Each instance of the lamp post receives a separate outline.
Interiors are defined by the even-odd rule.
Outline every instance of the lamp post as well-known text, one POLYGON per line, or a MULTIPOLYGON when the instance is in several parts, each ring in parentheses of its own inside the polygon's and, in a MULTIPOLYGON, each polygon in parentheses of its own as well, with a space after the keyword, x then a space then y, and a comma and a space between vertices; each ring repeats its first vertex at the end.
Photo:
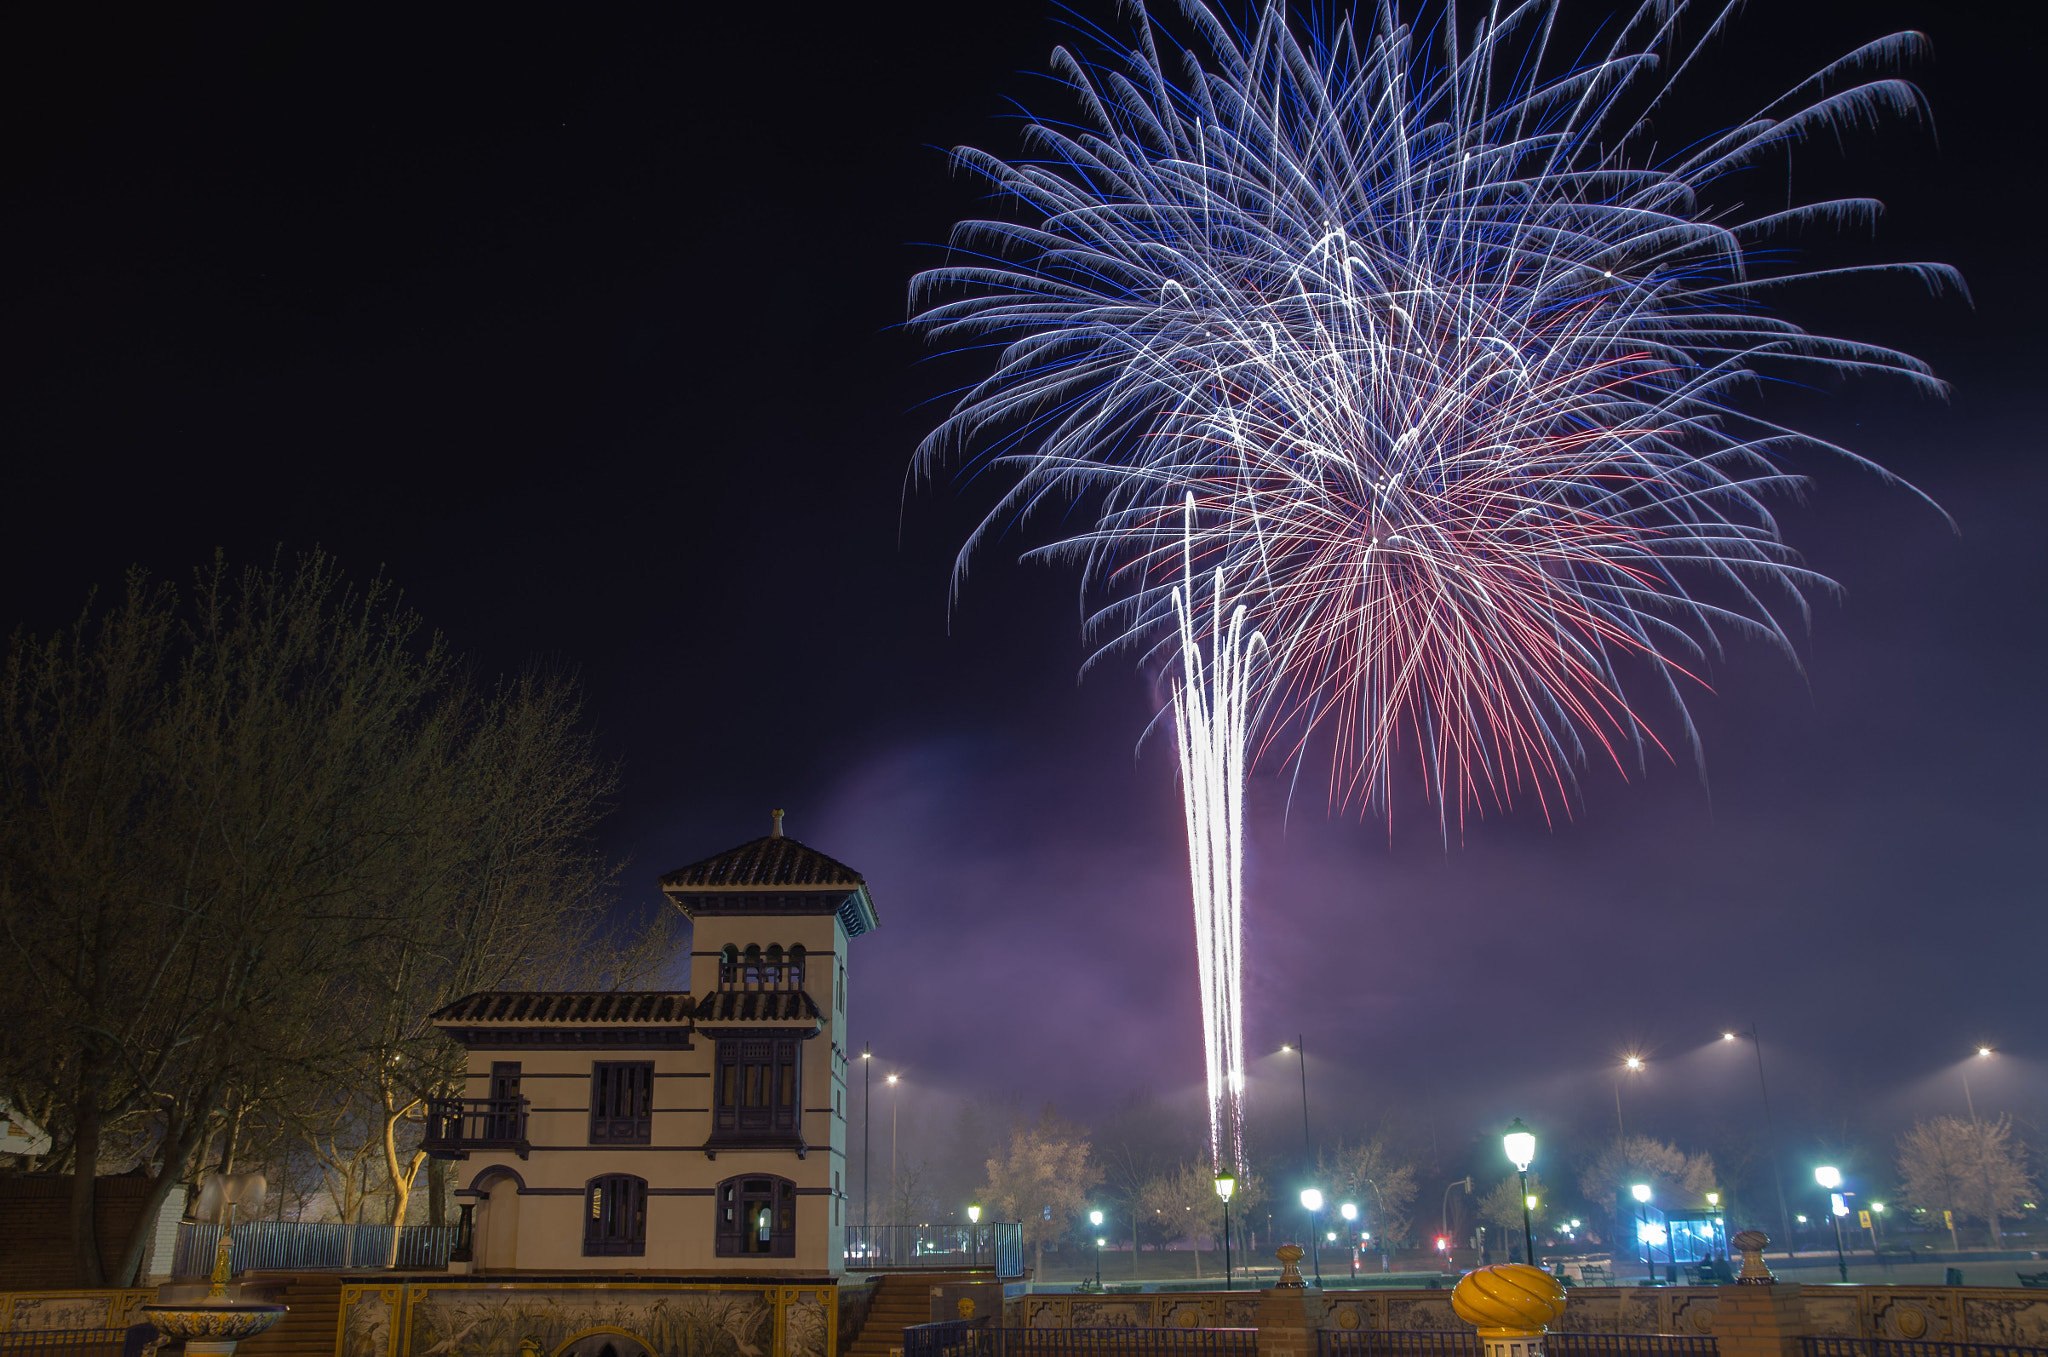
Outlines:
POLYGON ((1232 1289, 1232 1275, 1231 1232, 1229 1208, 1236 1183, 1234 1176, 1228 1173, 1221 1173, 1216 1176, 1214 1183, 1215 1190, 1222 1203, 1226 1272, 1226 1290, 1232 1289))
POLYGON ((1503 1138, 1504 1150, 1510 1162, 1515 1164, 1520 1180, 1525 1228, 1525 1263, 1534 1267, 1533 1233, 1527 1174, 1535 1153, 1536 1139, 1529 1127, 1518 1116, 1511 1124, 1503 1138))
POLYGON ((1305 1066, 1305 1049, 1302 1036, 1298 1035, 1296 1043, 1290 1046, 1285 1044, 1281 1048, 1283 1053, 1297 1054, 1300 1078, 1303 1113, 1305 1159, 1304 1164, 1305 1172, 1314 1172, 1314 1157, 1311 1144, 1309 1122, 1309 1110, 1305 1066))
MULTIPOLYGON (((871 1179, 871 1115, 871 1084, 872 1054, 868 1044, 864 1043, 862 1055, 863 1067, 863 1194, 862 1225, 864 1233, 869 1225, 869 1186, 871 1179)), ((864 1241, 871 1249, 872 1239, 864 1241)))
MULTIPOLYGON (((1103 1237, 1098 1236, 1096 1241, 1098 1253, 1095 1282, 1097 1291, 1101 1291, 1101 1254, 1106 1241, 1103 1237)), ((1104 1214, 1100 1209, 1090 1210, 1089 1217, 1092 1226, 1099 1230, 1104 1220, 1104 1214)))
POLYGON ((1837 1246, 1838 1268, 1842 1282, 1847 1283, 1846 1262, 1840 1220, 1848 1211, 1840 1193, 1833 1190, 1842 1184, 1842 1177, 1838 1170, 1830 1165, 1815 1168, 1814 1174, 1816 1182, 1830 1193, 1829 1206, 1837 1246))
POLYGON ((978 1223, 982 1208, 978 1203, 970 1203, 967 1209, 970 1225, 970 1268, 978 1267, 978 1223))
POLYGON ((1309 1217, 1309 1228, 1308 1232, 1311 1249, 1312 1264, 1318 1288, 1322 1285, 1316 1236, 1318 1223, 1316 1217, 1324 1203, 1323 1194, 1316 1188, 1303 1189, 1300 1195, 1301 1203, 1309 1217))
MULTIPOLYGON (((1975 1137, 1986 1193, 1987 1227, 1989 1231, 1989 1246, 1994 1252, 1999 1248, 2000 1240, 1996 1203, 1992 1193, 1988 1147, 1974 1107, 1974 1101, 1970 1091, 1966 1062, 1962 1069, 1962 1080, 1975 1137)), ((1988 1058, 1994 1053, 1989 1046, 1979 1046, 1976 1051, 1977 1058, 1988 1058)))
MULTIPOLYGON (((1652 1243, 1647 1232, 1649 1227, 1646 1213, 1639 1211, 1636 1233, 1645 1266, 1646 1284, 1654 1285, 1654 1261, 1652 1255, 1652 1243)), ((1647 1207, 1652 1197, 1652 1190, 1648 1184, 1633 1184, 1630 1190, 1633 1198, 1640 1206, 1647 1207)))
POLYGON ((1773 1118, 1769 1102, 1760 1038, 1755 1022, 1747 1032, 1724 1031, 1722 1037, 1724 1042, 1734 1041, 1739 1035, 1751 1041, 1756 1057, 1761 1098, 1766 1118, 1766 1130, 1773 1167, 1774 1187, 1779 1201, 1781 1226, 1788 1241, 1792 1238, 1790 1213, 1783 1185, 1773 1118))
MULTIPOLYGON (((1339 1209, 1342 1219, 1347 1223, 1346 1234, 1351 1234, 1358 1215, 1358 1208, 1354 1203, 1346 1202, 1340 1205, 1339 1209)), ((1358 1254, 1357 1244, 1353 1241, 1350 1251, 1350 1275, 1355 1280, 1357 1270, 1358 1254)))
POLYGON ((886 1076, 886 1083, 892 1090, 891 1192, 896 1188, 898 1129, 900 1118, 900 1097, 899 1076, 893 1073, 886 1076))

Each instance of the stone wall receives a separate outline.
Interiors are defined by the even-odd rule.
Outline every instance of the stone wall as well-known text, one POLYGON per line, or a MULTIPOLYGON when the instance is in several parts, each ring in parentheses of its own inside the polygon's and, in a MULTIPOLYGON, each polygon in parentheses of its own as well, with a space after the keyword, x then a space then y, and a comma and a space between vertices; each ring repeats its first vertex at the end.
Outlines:
MULTIPOLYGON (((2048 1290, 1897 1285, 1780 1284, 1770 1287, 1573 1287, 1556 1331, 1579 1333, 1652 1333, 1674 1335, 1720 1335, 1723 1311, 1747 1297, 1769 1296, 1802 1332, 1823 1336, 1996 1343, 2048 1347, 2048 1290)), ((1005 1302, 1004 1323, 1039 1328, 1258 1327, 1261 1297, 1280 1293, 1239 1290, 1232 1292, 1173 1292, 1102 1296, 1082 1294, 1028 1295, 1005 1302)), ((1345 1330, 1454 1330, 1467 1328, 1451 1310, 1449 1290, 1350 1290, 1328 1289, 1320 1292, 1313 1327, 1345 1330)))
POLYGON ((833 1357, 837 1338, 837 1287, 832 1279, 792 1283, 589 1281, 566 1279, 470 1279, 343 1286, 337 1357, 515 1357, 527 1352, 559 1357, 596 1357, 607 1345, 617 1357, 833 1357))

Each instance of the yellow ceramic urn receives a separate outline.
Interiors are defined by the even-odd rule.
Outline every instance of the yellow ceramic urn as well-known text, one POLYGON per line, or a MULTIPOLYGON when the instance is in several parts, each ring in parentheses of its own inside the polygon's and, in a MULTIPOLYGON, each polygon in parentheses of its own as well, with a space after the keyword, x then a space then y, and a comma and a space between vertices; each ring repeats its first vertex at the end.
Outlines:
POLYGON ((1454 1313, 1477 1328, 1486 1357, 1542 1357, 1543 1335, 1565 1310, 1566 1291, 1555 1278, 1541 1269, 1523 1264, 1502 1264, 1474 1270, 1458 1283, 1451 1297, 1454 1313))

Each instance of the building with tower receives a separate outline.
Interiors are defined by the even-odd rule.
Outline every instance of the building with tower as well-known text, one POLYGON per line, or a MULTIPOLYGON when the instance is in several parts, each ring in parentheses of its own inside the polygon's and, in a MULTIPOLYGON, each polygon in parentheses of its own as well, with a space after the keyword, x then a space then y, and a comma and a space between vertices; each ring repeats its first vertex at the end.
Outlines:
POLYGON ((433 1102, 425 1148, 436 1157, 461 1161, 457 1194, 465 1228, 451 1269, 489 1275, 590 1272, 835 1275, 842 1271, 846 1216, 848 944, 878 925, 874 904, 859 872, 783 834, 780 810, 768 835, 664 875, 660 889, 692 923, 689 991, 625 992, 494 991, 468 995, 434 1014, 434 1024, 468 1051, 466 1096, 433 1102))

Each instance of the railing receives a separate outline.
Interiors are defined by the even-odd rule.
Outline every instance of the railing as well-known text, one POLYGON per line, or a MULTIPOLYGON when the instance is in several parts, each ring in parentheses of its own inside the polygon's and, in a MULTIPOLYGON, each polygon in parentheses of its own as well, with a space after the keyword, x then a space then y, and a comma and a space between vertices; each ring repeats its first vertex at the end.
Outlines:
POLYGON ((850 1270, 967 1270, 992 1269, 1001 1277, 1023 1276, 1023 1244, 1021 1223, 990 1223, 967 1225, 882 1225, 845 1227, 845 1266, 850 1270))
POLYGON ((527 1125, 529 1101, 523 1097, 490 1099, 438 1098, 429 1098, 422 1149, 439 1158, 465 1158, 470 1150, 511 1149, 523 1159, 528 1155, 527 1125))
POLYGON ((0 1332, 0 1354, 33 1354, 37 1357, 138 1357, 158 1337, 154 1326, 144 1323, 121 1329, 59 1330, 32 1330, 0 1332))
POLYGON ((904 1333, 903 1357, 1257 1357, 1257 1330, 1249 1328, 1221 1328, 1199 1329, 1126 1327, 1046 1329, 990 1326, 976 1321, 955 1321, 906 1327, 904 1333))
MULTIPOLYGON (((392 1225, 247 1221, 233 1227, 230 1268, 236 1274, 247 1271, 335 1271, 382 1268, 391 1263, 392 1225)), ((407 1269, 438 1268, 446 1266, 459 1229, 456 1225, 398 1227, 397 1267, 407 1269)), ((179 1224, 171 1275, 186 1278, 208 1275, 214 1266, 221 1226, 186 1222, 179 1224)))
MULTIPOLYGON (((1318 1357, 1482 1357, 1482 1344, 1475 1329, 1448 1330, 1318 1330, 1318 1357)), ((1545 1357, 1718 1357, 1718 1346, 1714 1337, 1622 1333, 1554 1333, 1543 1336, 1545 1357)), ((1869 1354, 1808 1354, 1804 1357, 1876 1357, 1869 1354)), ((1883 1357, 1906 1357, 1886 1353, 1883 1357)), ((1952 1357, 1947 1353, 1929 1357, 1952 1357)))
POLYGON ((2048 1348, 1995 1343, 1914 1341, 1869 1338, 1817 1337, 1801 1338, 1803 1357, 2048 1357, 2048 1348))

